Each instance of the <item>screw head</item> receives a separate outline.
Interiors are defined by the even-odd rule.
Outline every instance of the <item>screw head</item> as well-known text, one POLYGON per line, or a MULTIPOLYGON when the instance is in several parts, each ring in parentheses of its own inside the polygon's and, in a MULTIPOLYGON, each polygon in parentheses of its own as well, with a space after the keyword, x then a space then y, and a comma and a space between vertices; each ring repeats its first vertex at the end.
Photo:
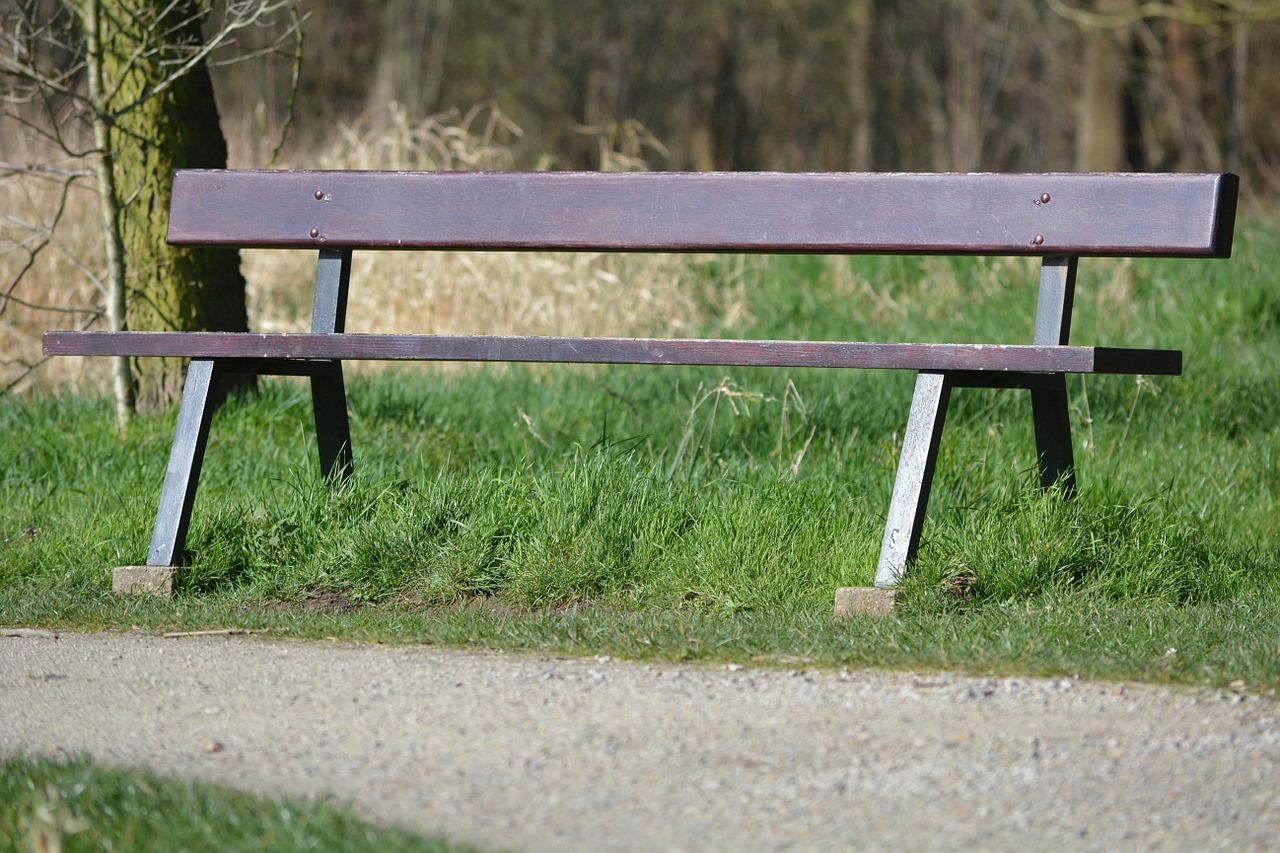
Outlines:
POLYGON ((1038 246, 1043 245, 1045 239, 1043 234, 1036 234, 1032 239, 1032 244, 1038 246))
POLYGON ((310 236, 313 238, 317 238, 319 235, 319 229, 314 227, 310 229, 310 236))
POLYGON ((1041 194, 1038 201, 1042 204, 1047 204, 1051 202, 1051 197, 1049 193, 1046 192, 1041 194))
POLYGON ((314 198, 317 200, 324 200, 324 193, 322 189, 317 189, 314 194, 314 198))

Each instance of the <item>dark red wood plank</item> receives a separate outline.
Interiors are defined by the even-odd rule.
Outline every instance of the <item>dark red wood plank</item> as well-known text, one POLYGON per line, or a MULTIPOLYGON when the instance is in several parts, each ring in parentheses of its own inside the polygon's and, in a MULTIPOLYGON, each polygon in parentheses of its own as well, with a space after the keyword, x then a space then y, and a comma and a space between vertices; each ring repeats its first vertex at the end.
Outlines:
POLYGON ((1231 249, 1238 180, 1231 174, 1001 174, 547 173, 242 171, 194 170, 175 172, 168 240, 181 244, 274 247, 524 249, 653 251, 996 254, 1003 255, 1127 255, 1228 256, 1231 249))
POLYGON ((198 358, 339 359, 666 364, 943 370, 1179 374, 1182 356, 1178 351, 1066 346, 1003 346, 999 345, 660 339, 360 334, 299 334, 143 332, 49 332, 43 337, 46 355, 180 356, 198 358))

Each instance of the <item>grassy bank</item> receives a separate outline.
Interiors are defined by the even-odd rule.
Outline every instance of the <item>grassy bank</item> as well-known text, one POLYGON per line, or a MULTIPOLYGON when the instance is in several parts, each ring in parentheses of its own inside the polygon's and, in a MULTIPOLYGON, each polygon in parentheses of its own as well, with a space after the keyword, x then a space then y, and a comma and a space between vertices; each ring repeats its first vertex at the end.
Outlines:
MULTIPOLYGON (((317 480, 305 385, 276 380, 218 413, 188 546, 193 553, 174 603, 116 601, 107 594, 112 566, 143 563, 174 415, 142 420, 122 442, 111 436, 109 404, 85 397, 0 397, 0 622, 89 627, 261 627, 309 637, 331 635, 637 656, 956 668, 976 672, 1096 675, 1280 687, 1280 334, 1280 299, 1272 277, 1280 252, 1273 226, 1243 225, 1234 259, 1227 261, 1087 261, 1082 263, 1073 339, 1082 343, 1177 347, 1186 353, 1182 378, 1076 377, 1069 380, 1081 491, 1073 503, 1035 489, 1031 412, 1024 393, 964 390, 953 398, 921 555, 894 618, 836 623, 829 616, 835 586, 870 584, 913 379, 905 373, 654 368, 486 367, 363 372, 349 383, 357 477, 330 490, 317 480)), ((1036 269, 1023 259, 779 258, 699 260, 681 275, 698 333, 867 340, 1029 341, 1036 269)))
POLYGON ((255 797, 212 785, 168 779, 152 774, 99 767, 86 759, 59 761, 17 758, 0 762, 0 850, 58 851, 126 850, 139 851, 209 850, 230 851, 354 851, 379 850, 424 853, 460 853, 472 849, 423 839, 401 831, 375 828, 342 809, 326 803, 255 797))

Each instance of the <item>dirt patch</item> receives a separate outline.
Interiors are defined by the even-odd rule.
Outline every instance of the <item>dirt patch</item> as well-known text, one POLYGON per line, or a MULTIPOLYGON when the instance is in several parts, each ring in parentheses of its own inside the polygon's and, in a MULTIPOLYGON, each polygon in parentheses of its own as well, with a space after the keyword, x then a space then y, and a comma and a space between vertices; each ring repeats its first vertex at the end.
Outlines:
POLYGON ((353 612, 361 609, 363 605, 352 601, 343 591, 329 588, 318 588, 308 592, 301 600, 269 602, 268 609, 281 612, 330 613, 340 614, 353 612))
POLYGON ((499 616, 528 616, 529 610, 495 596, 476 596, 448 604, 427 604, 416 595, 406 594, 389 601, 380 603, 371 603, 352 598, 340 589, 322 587, 308 591, 303 598, 295 600, 275 600, 265 603, 265 609, 275 612, 294 613, 320 613, 343 614, 368 610, 389 611, 430 615, 439 615, 475 612, 499 616))

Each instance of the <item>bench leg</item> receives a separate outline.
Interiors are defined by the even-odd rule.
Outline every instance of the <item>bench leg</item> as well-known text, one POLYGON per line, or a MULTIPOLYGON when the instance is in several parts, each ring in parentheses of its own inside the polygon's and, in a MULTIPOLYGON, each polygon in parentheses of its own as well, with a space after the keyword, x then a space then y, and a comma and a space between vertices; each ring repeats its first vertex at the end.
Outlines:
POLYGON ((344 480, 350 477, 353 471, 350 430, 341 361, 334 361, 317 370, 311 377, 312 398, 321 473, 324 479, 340 478, 344 480))
POLYGON ((1047 387, 1032 388, 1031 393, 1035 431, 1042 489, 1048 489, 1061 481, 1065 496, 1075 496, 1076 480, 1065 376, 1058 375, 1052 377, 1047 387))
MULTIPOLYGON (((221 377, 239 368, 225 367, 212 359, 194 359, 189 366, 148 556, 148 566, 175 566, 181 561, 221 377)), ((351 442, 341 361, 313 363, 305 372, 311 377, 312 398, 322 476, 347 478, 352 472, 351 442)), ((312 331, 318 333, 338 333, 344 330, 352 257, 351 250, 321 250, 318 261, 312 331)), ((255 374, 269 371, 254 369, 255 374)))
POLYGON ((885 529, 875 581, 876 587, 892 587, 898 584, 909 562, 915 559, 919 543, 953 380, 945 373, 923 371, 918 374, 885 529))
MULTIPOLYGON (((322 478, 349 478, 353 471, 350 431, 341 361, 316 362, 311 377, 312 400, 322 478)), ((321 249, 318 260, 313 308, 312 333, 327 334, 344 332, 352 262, 352 251, 348 249, 321 249)))
MULTIPOLYGON (((1076 484, 1065 375, 1048 376, 1047 384, 1031 387, 1033 413, 1042 489, 1049 489, 1061 480, 1066 496, 1074 495, 1076 484)), ((1042 264, 1033 342, 1040 345, 1068 345, 1078 263, 1077 258, 1045 258, 1042 264)))
POLYGON ((185 383, 147 561, 148 566, 176 566, 181 559, 190 520, 214 408, 214 398, 223 372, 213 359, 198 359, 190 362, 185 383))

